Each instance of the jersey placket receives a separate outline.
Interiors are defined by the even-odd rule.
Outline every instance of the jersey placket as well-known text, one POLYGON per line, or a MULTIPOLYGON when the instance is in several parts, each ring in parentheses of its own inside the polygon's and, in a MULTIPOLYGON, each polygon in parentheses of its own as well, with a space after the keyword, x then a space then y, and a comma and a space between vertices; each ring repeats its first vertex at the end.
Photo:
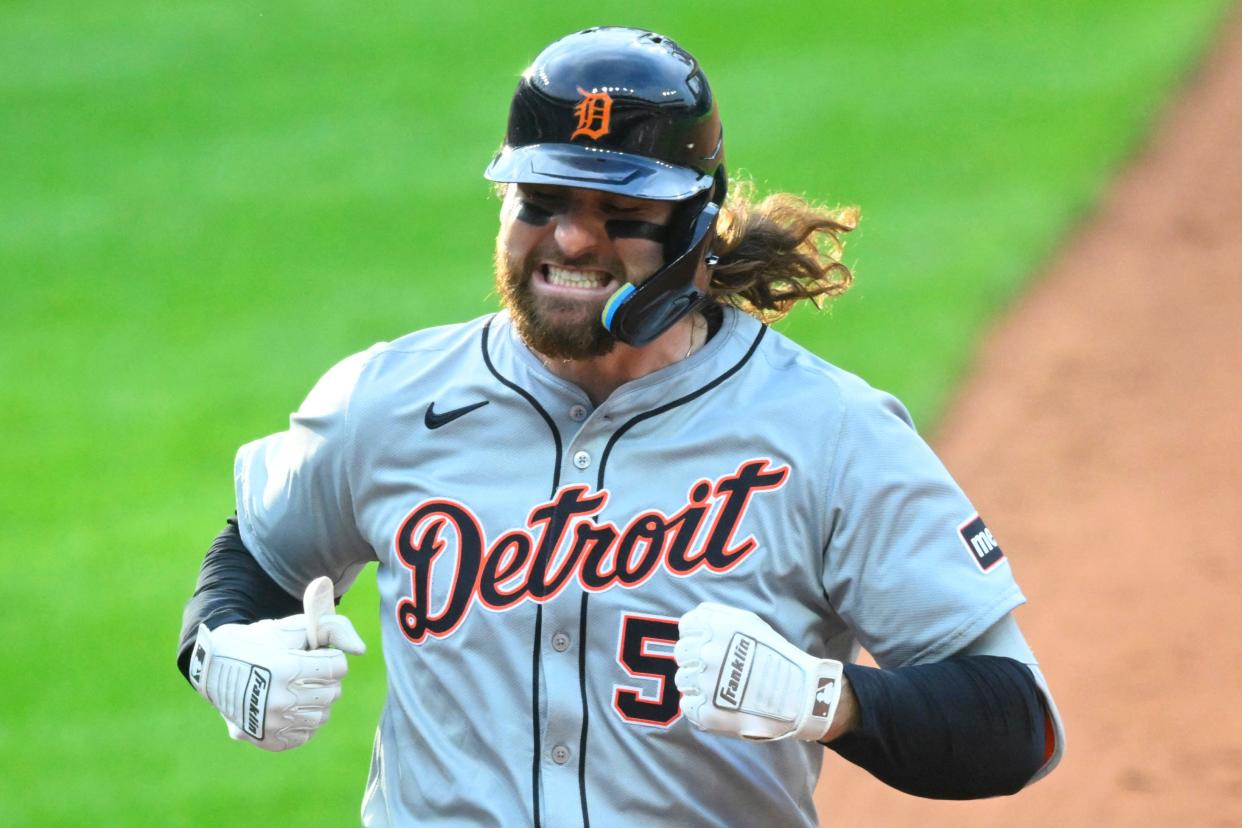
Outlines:
POLYGON ((580 778, 580 750, 583 721, 583 705, 580 690, 580 625, 581 587, 573 583, 544 606, 544 613, 540 660, 546 704, 541 751, 541 779, 544 827, 582 826, 580 778))
MULTIPOLYGON (((540 658, 543 691, 546 702, 541 749, 542 824, 548 828, 575 827, 587 824, 584 757, 582 753, 585 742, 583 735, 589 724, 588 704, 582 636, 584 632, 584 590, 574 577, 557 595, 544 604, 540 658)), ((589 407, 582 401, 560 406, 568 417, 556 417, 563 434, 575 435, 567 443, 560 474, 561 487, 583 485, 595 492, 596 459, 604 449, 608 439, 606 418, 592 415, 589 407)), ((551 568, 555 568, 568 552, 572 539, 572 526, 568 529, 551 568)))

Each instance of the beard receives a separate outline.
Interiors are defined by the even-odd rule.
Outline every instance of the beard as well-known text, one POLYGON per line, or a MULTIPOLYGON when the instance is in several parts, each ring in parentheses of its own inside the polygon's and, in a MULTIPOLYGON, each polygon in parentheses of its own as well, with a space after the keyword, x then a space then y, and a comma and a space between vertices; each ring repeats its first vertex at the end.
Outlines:
POLYGON ((601 317, 606 301, 578 301, 537 296, 530 288, 534 275, 534 262, 541 259, 535 250, 523 262, 514 261, 498 240, 494 263, 497 289, 504 305, 509 311, 517 332, 530 348, 546 357, 565 361, 590 359, 608 354, 615 348, 616 340, 604 326, 601 317))

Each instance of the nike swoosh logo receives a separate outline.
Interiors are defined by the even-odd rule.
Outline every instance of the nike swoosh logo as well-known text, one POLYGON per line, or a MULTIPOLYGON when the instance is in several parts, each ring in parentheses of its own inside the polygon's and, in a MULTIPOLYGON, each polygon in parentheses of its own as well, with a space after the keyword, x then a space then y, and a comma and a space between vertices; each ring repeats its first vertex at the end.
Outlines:
POLYGON ((483 406, 487 405, 489 401, 485 400, 473 404, 439 413, 434 410, 434 401, 427 407, 424 418, 424 423, 427 428, 433 430, 441 427, 483 406))

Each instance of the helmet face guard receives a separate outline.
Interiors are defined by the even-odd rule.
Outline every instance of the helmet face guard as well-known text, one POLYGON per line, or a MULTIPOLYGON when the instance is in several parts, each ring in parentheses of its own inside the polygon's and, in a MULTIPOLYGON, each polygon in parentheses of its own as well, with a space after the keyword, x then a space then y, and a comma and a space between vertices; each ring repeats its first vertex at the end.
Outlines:
POLYGON ((710 88, 695 59, 668 38, 643 30, 607 27, 576 32, 546 47, 524 73, 513 98, 505 144, 484 173, 490 181, 588 188, 638 198, 677 202, 664 252, 665 265, 638 285, 624 284, 607 303, 601 321, 617 340, 641 347, 660 335, 703 301, 705 295, 692 284, 701 263, 712 264, 711 245, 715 238, 715 220, 726 189, 722 128, 710 88))

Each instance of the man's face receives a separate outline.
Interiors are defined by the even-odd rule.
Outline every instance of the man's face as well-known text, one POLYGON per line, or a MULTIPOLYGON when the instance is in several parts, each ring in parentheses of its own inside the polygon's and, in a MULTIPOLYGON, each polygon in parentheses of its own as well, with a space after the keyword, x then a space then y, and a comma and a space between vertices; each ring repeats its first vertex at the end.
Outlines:
POLYGON ((496 285, 521 337, 540 354, 557 359, 582 359, 608 354, 616 343, 599 318, 607 301, 625 282, 639 283, 663 264, 663 244, 634 234, 667 224, 674 210, 674 203, 638 199, 586 189, 539 185, 509 185, 502 208, 496 255, 496 285))

